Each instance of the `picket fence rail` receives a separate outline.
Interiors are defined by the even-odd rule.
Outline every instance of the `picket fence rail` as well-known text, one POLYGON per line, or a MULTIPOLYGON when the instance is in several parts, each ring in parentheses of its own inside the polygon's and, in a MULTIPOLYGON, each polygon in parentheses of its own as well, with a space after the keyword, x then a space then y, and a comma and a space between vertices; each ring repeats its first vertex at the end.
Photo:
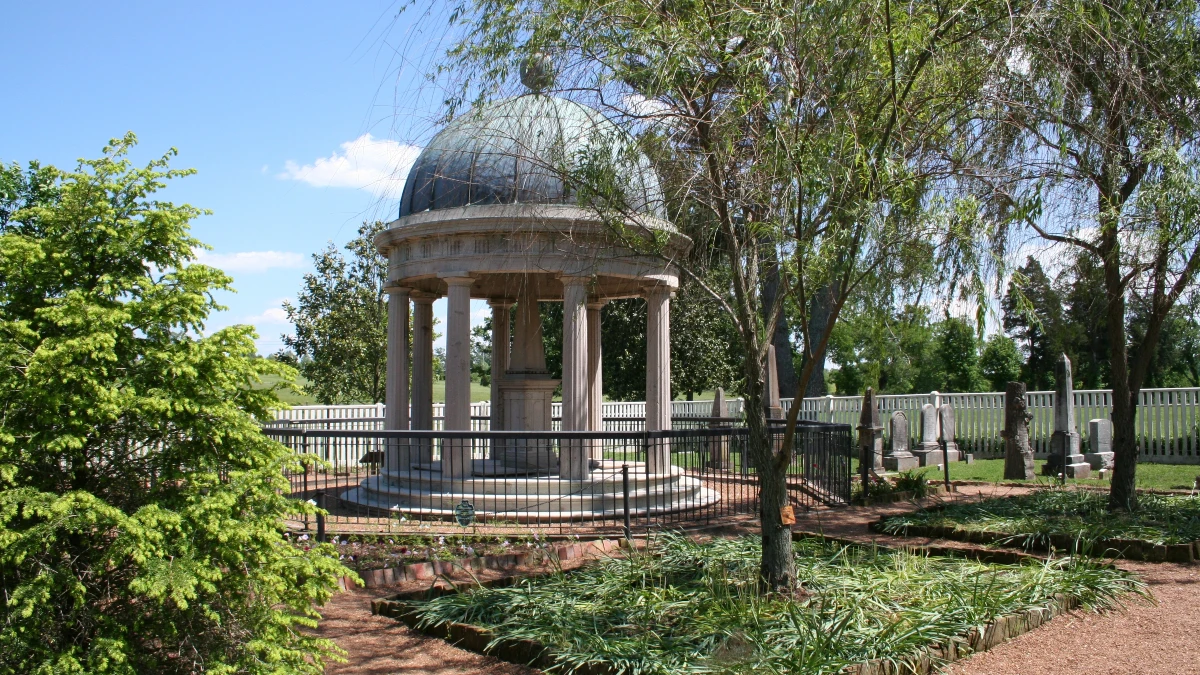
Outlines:
MULTIPOLYGON (((1200 388, 1144 389, 1140 394, 1135 427, 1142 461, 1200 465, 1200 388)), ((910 427, 910 439, 913 444, 920 442, 920 410, 924 404, 950 404, 955 410, 958 442, 963 451, 982 457, 998 457, 1003 455, 1003 443, 1000 434, 1004 426, 1005 393, 1001 392, 953 393, 932 392, 928 394, 878 395, 877 402, 884 427, 894 411, 904 411, 910 427)), ((275 421, 291 420, 312 424, 320 420, 337 421, 337 429, 371 430, 380 428, 384 414, 384 404, 299 406, 275 411, 275 421)), ((862 405, 863 396, 827 396, 802 399, 799 418, 809 420, 857 425, 862 405)), ((1053 428, 1054 391, 1027 392, 1027 406, 1031 414, 1030 433, 1036 456, 1045 458, 1053 428)), ((1110 416, 1112 395, 1110 390, 1080 390, 1074 392, 1077 421, 1085 449, 1088 443, 1088 420, 1106 419, 1110 416)), ((604 418, 645 418, 645 402, 604 402, 603 413, 604 418)), ((708 416, 712 410, 712 401, 673 401, 672 412, 673 417, 708 416)), ((472 430, 487 430, 490 402, 478 402, 471 405, 472 430)), ((727 401, 729 415, 740 416, 743 408, 741 399, 731 399, 727 401)), ((433 412, 435 419, 443 417, 444 405, 436 402, 433 412)), ((561 403, 553 403, 552 416, 561 416, 561 403)), ((784 411, 789 409, 794 399, 781 399, 784 411)))

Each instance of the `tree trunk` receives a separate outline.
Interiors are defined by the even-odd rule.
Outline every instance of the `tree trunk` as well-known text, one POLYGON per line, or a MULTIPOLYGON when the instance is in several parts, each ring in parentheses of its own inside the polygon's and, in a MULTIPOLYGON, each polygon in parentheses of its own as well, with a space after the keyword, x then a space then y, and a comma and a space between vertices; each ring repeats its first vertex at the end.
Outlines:
POLYGON ((747 399, 746 417, 750 443, 758 459, 755 469, 759 473, 761 538, 760 589, 764 592, 788 592, 794 587, 796 572, 790 525, 783 523, 783 511, 789 504, 786 480, 786 468, 780 471, 774 460, 774 440, 770 433, 761 401, 756 405, 747 399))
MULTIPOLYGON (((1109 339, 1112 395, 1112 413, 1114 466, 1108 508, 1114 511, 1131 511, 1137 508, 1136 475, 1138 447, 1134 427, 1137 391, 1130 376, 1125 319, 1126 307, 1120 264, 1120 251, 1115 222, 1105 222, 1117 217, 1112 215, 1101 215, 1101 247, 1107 305, 1107 318, 1109 339)), ((1111 214, 1113 210, 1105 208, 1110 200, 1101 197, 1101 214, 1111 214)))
POLYGON ((1035 470, 1033 453, 1030 441, 1028 424, 1032 416, 1027 409, 1027 403, 1025 399, 1026 385, 1020 382, 1008 382, 1006 390, 1006 404, 1004 437, 1005 447, 1004 480, 1031 480, 1035 478, 1035 470))
MULTIPOLYGON (((816 341, 818 337, 824 335, 834 308, 838 300, 835 284, 831 283, 817 290, 810 303, 810 310, 808 316, 808 329, 806 334, 810 340, 816 341)), ((805 389, 805 397, 817 397, 826 395, 828 391, 824 374, 826 359, 823 355, 813 363, 812 371, 805 389)), ((802 369, 807 365, 811 349, 809 345, 805 345, 802 369)))

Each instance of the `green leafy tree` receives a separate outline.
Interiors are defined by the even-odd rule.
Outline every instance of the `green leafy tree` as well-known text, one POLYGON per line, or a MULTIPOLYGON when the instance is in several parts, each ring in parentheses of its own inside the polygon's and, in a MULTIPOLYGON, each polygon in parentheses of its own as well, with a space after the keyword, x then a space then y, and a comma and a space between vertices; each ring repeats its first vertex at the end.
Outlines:
POLYGON ((1101 272, 1112 387, 1115 464, 1109 506, 1116 511, 1137 508, 1135 481, 1138 452, 1135 422, 1139 397, 1172 307, 1194 289, 1200 265, 1200 159, 1200 3, 1192 0, 1134 3, 1105 0, 1084 3, 1056 0, 1024 6, 1012 22, 1013 32, 995 56, 1000 68, 984 91, 984 104, 970 132, 980 132, 992 165, 979 174, 989 176, 991 201, 1018 212, 1035 236, 1092 259, 1101 272), (1126 318, 1136 303, 1145 303, 1145 333, 1133 351, 1126 318))
POLYGON ((1021 347, 1026 354, 1022 377, 1031 390, 1053 390, 1056 363, 1066 347, 1064 337, 1063 298, 1036 258, 1027 257, 1026 264, 1016 271, 1001 302, 1004 329, 1021 347))
MULTIPOLYGON (((747 412, 748 452, 758 475, 762 505, 762 588, 780 590, 795 583, 790 529, 781 522, 788 503, 786 471, 791 462, 799 405, 791 409, 782 441, 773 444, 765 416, 765 357, 787 296, 796 305, 804 355, 795 393, 805 392, 843 305, 868 279, 903 278, 914 264, 938 265, 966 292, 976 291, 978 208, 930 191, 947 169, 937 141, 951 132, 949 121, 962 102, 961 92, 977 90, 980 66, 989 58, 984 38, 999 24, 972 5, 779 2, 775 0, 646 3, 638 1, 552 0, 461 0, 451 13, 461 27, 443 72, 462 74, 449 101, 451 115, 471 100, 500 93, 520 62, 534 52, 551 53, 561 65, 559 90, 604 107, 648 146, 672 193, 667 198, 673 223, 694 240, 692 259, 672 261, 700 284, 711 267, 722 267, 727 283, 704 286, 734 326, 747 412), (818 336, 807 317, 816 292, 831 287, 834 302, 818 336), (768 303, 761 281, 778 262, 780 292, 768 303)), ((578 203, 598 214, 628 241, 642 241, 638 210, 626 202, 615 160, 597 155, 566 171, 578 203)), ((646 254, 664 253, 654 237, 643 245, 646 254)))
POLYGON ((992 335, 985 343, 979 359, 979 370, 988 383, 991 391, 1004 391, 1008 382, 1013 381, 1019 381, 1023 364, 1022 356, 1015 342, 1009 337, 1002 335, 992 335))
POLYGON ((293 325, 293 334, 281 336, 284 344, 294 354, 299 371, 309 382, 306 389, 324 404, 359 402, 378 403, 384 400, 386 382, 387 324, 386 294, 383 290, 387 283, 387 260, 375 248, 372 242, 374 235, 386 228, 384 223, 377 221, 361 225, 357 236, 345 246, 349 260, 331 244, 322 252, 313 255, 315 272, 306 274, 296 304, 285 302, 283 306, 289 320, 293 325))
POLYGON ((983 379, 979 369, 979 344, 974 326, 963 318, 946 318, 935 328, 935 353, 937 360, 937 366, 942 375, 941 391, 952 392, 969 392, 978 391, 983 388, 983 379))
POLYGON ((285 515, 313 508, 288 499, 283 470, 297 467, 287 448, 264 437, 257 424, 278 403, 273 391, 253 387, 265 374, 291 379, 295 372, 272 360, 256 358, 251 327, 236 326, 202 335, 215 290, 230 289, 230 279, 219 270, 191 262, 200 243, 189 234, 189 223, 203 211, 156 198, 168 181, 192 172, 168 168, 171 153, 138 169, 127 158, 136 141, 132 134, 112 142, 98 159, 81 161, 75 172, 33 165, 24 173, 13 165, 0 170, 0 487, 0 673, 320 673, 337 648, 312 634, 318 607, 336 590, 336 579, 349 572, 322 546, 304 552, 288 544, 283 537, 285 515))
POLYGON ((473 327, 471 331, 471 372, 472 378, 478 379, 481 385, 488 386, 491 380, 492 349, 491 342, 492 319, 488 316, 481 325, 473 327))

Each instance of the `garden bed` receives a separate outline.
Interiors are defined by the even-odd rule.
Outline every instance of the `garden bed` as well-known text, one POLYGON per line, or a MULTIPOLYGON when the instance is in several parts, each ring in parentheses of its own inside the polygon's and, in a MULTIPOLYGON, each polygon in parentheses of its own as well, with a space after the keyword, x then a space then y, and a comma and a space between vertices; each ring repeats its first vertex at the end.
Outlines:
POLYGON ((1096 491, 1071 489, 1043 489, 1024 495, 988 499, 978 502, 941 506, 883 518, 872 526, 875 531, 891 535, 952 539, 977 543, 1019 547, 1028 550, 1062 550, 1100 557, 1110 557, 1157 562, 1191 562, 1200 558, 1200 498, 1140 493, 1138 510, 1133 513, 1112 513, 1107 510, 1108 494, 1096 491))
POLYGON ((419 630, 441 636, 463 647, 519 663, 577 673, 670 672, 694 671, 853 672, 861 675, 900 672, 924 672, 1038 626, 1062 610, 1078 606, 1096 609, 1115 608, 1124 594, 1145 592, 1143 586, 1128 573, 1076 559, 1008 565, 806 540, 797 541, 797 571, 802 589, 793 595, 762 597, 757 593, 758 543, 748 538, 697 543, 680 536, 664 536, 644 552, 604 560, 571 573, 505 581, 505 586, 479 587, 460 593, 438 588, 434 595, 410 594, 376 602, 372 611, 397 618, 419 630))

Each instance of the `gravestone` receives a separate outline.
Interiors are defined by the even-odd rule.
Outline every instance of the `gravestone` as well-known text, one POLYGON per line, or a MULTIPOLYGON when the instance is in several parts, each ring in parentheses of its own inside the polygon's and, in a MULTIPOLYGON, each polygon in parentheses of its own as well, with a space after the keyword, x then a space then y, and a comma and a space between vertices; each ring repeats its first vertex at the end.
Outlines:
POLYGON ((949 462, 958 462, 961 458, 961 453, 956 441, 956 432, 955 413, 953 407, 949 404, 943 404, 939 410, 939 419, 941 430, 941 439, 945 446, 944 459, 949 462))
POLYGON ((880 422, 876 398, 872 388, 867 388, 862 404, 858 429, 859 433, 860 461, 865 463, 866 467, 875 470, 884 469, 883 454, 883 441, 882 434, 883 428, 880 422))
MULTIPOLYGON (((729 451, 729 436, 722 434, 709 437, 709 466, 714 469, 727 470, 733 469, 729 451)), ((730 425, 724 420, 729 417, 725 394, 722 387, 717 387, 710 415, 712 419, 709 424, 710 428, 723 428, 730 425)))
POLYGON ((1027 386, 1021 382, 1008 382, 1006 391, 1005 426, 1002 434, 1005 444, 1004 480, 1032 480, 1035 476, 1034 457, 1029 435, 1029 422, 1032 418, 1032 414, 1028 412, 1025 396, 1027 386))
POLYGON ((1073 382, 1071 361, 1064 353, 1057 364, 1056 373, 1057 384, 1054 407, 1054 430, 1051 438, 1049 455, 1043 469, 1043 475, 1055 476, 1062 472, 1068 478, 1086 478, 1090 476, 1091 467, 1081 452, 1081 440, 1075 421, 1073 382))
POLYGON ((890 442, 889 451, 883 461, 885 469, 892 471, 906 471, 918 467, 920 462, 911 452, 909 446, 909 424, 906 414, 902 411, 895 411, 892 415, 890 421, 890 442))
POLYGON ((783 419, 783 413, 781 403, 775 345, 768 345, 766 365, 766 399, 764 403, 766 410, 766 416, 770 419, 783 419))
POLYGON ((1089 452, 1085 454, 1085 459, 1093 470, 1110 470, 1114 468, 1114 453, 1112 449, 1112 424, 1110 420, 1102 419, 1093 419, 1088 422, 1089 430, 1089 452))
POLYGON ((925 404, 921 410, 921 442, 913 452, 919 462, 920 466, 932 466, 941 463, 941 449, 938 439, 938 409, 932 404, 925 404))

